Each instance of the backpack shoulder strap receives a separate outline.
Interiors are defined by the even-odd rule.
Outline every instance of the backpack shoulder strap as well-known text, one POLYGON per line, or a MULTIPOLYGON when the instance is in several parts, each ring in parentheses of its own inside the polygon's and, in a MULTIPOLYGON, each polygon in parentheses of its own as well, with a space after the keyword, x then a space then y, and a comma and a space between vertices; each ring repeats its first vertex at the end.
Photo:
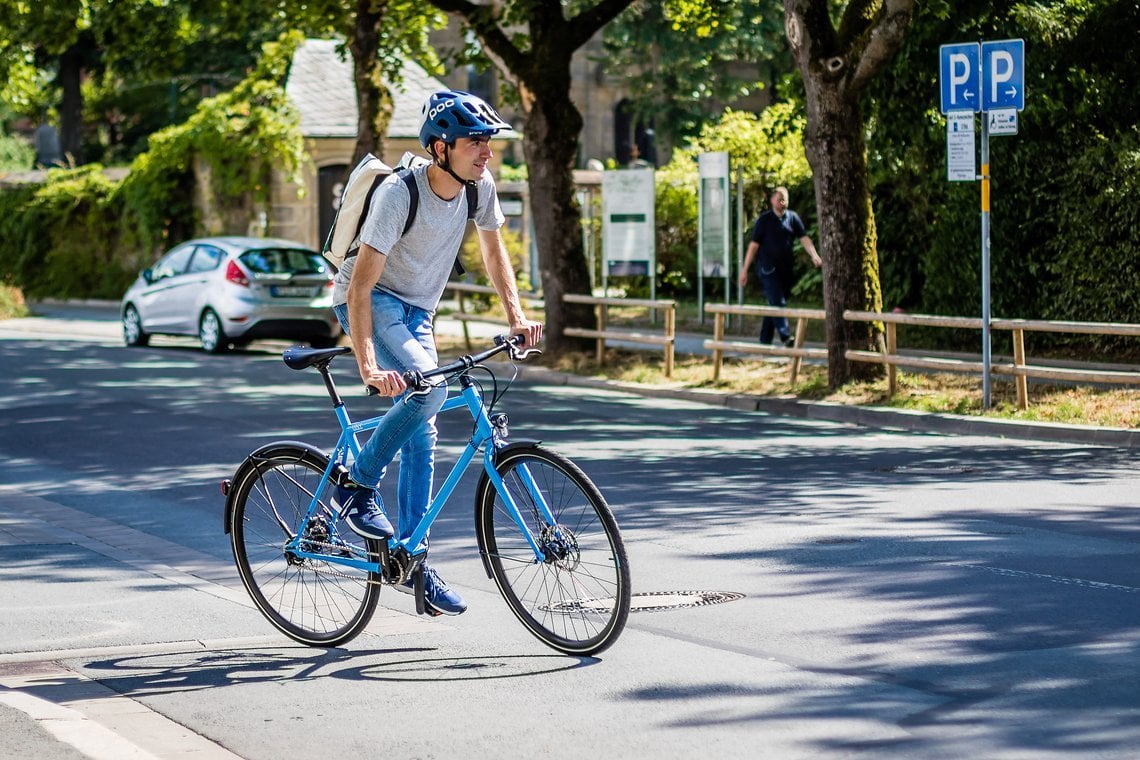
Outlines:
POLYGON ((477 211, 478 203, 478 195, 477 186, 469 184, 465 184, 465 190, 467 206, 467 218, 469 221, 474 219, 477 211))
POLYGON ((415 219, 418 208, 419 193, 418 184, 415 179, 410 168, 401 170, 398 174, 399 178, 404 184, 409 194, 409 206, 407 218, 401 235, 406 235, 410 229, 415 219))
MULTIPOLYGON (((470 221, 474 219, 477 211, 478 203, 478 194, 476 185, 468 184, 464 185, 467 210, 467 220, 470 221)), ((456 274, 461 277, 467 272, 462 263, 460 252, 457 252, 454 267, 456 274)))

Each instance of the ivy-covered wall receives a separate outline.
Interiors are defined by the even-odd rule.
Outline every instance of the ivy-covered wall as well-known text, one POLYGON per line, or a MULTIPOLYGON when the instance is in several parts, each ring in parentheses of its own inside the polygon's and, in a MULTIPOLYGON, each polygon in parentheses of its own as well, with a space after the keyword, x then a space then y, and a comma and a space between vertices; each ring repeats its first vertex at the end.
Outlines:
POLYGON ((288 66, 301 35, 293 34, 265 47, 260 65, 233 90, 204 102, 187 122, 151 135, 148 150, 136 157, 123 180, 112 179, 98 164, 71 170, 50 170, 43 185, 7 189, 0 194, 0 279, 21 289, 27 297, 119 298, 139 271, 170 245, 198 234, 245 233, 255 212, 269 204, 272 170, 295 176, 305 158, 298 118, 287 102, 283 86, 288 66), (208 176, 208 187, 200 186, 197 179, 208 176))

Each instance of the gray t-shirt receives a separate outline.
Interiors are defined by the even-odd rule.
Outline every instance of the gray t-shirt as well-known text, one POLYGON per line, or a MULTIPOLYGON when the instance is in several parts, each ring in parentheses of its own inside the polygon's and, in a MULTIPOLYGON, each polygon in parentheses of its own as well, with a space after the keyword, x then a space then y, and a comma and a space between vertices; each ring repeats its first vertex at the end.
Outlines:
MULTIPOLYGON (((387 292, 414 306, 434 312, 443 293, 464 235, 467 219, 466 193, 460 190, 450 202, 439 198, 430 187, 426 174, 428 165, 424 164, 411 170, 420 190, 416 217, 407 234, 402 236, 411 198, 404 183, 394 174, 383 182, 373 196, 360 236, 360 240, 386 255, 386 262, 377 289, 387 292)), ((475 225, 482 230, 500 229, 505 221, 498 199, 494 180, 485 172, 478 185, 478 208, 474 217, 475 225)), ((333 304, 346 304, 348 288, 356 258, 345 260, 334 280, 333 304)))

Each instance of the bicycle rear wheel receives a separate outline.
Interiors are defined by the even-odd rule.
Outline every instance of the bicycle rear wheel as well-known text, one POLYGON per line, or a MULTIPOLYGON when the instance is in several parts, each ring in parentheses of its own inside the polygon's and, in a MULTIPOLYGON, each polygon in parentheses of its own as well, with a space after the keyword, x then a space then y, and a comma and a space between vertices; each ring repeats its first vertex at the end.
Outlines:
POLYGON ((514 614, 534 635, 552 648, 569 654, 593 655, 609 647, 623 630, 630 608, 630 578, 625 549, 614 517, 599 490, 579 468, 568 459, 536 445, 520 445, 502 450, 496 469, 525 524, 547 557, 540 563, 508 509, 507 504, 486 475, 482 478, 476 497, 476 521, 479 543, 487 568, 514 614), (556 520, 552 526, 542 517, 539 498, 548 505, 556 520))
POLYGON ((370 621, 378 600, 381 576, 334 562, 336 558, 375 559, 380 553, 380 541, 359 537, 338 519, 330 506, 332 486, 320 495, 321 506, 315 517, 302 525, 329 459, 312 449, 292 443, 267 446, 251 456, 235 476, 230 531, 233 552, 243 583, 258 608, 274 626, 291 638, 305 645, 331 647, 340 645, 358 635, 370 621), (308 552, 328 555, 329 559, 300 557, 284 548, 303 529, 302 546, 308 552))

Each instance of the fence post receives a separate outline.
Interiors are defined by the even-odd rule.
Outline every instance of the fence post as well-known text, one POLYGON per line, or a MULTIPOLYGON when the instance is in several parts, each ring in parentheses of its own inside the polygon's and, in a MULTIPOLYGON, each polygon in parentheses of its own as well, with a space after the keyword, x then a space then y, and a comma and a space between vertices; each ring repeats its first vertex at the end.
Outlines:
MULTIPOLYGON (((600 303, 595 306, 596 323, 598 332, 601 333, 605 331, 606 327, 606 306, 600 303)), ((599 335, 596 344, 596 363, 598 367, 604 366, 605 339, 599 335)))
MULTIPOLYGON (((1024 339, 1024 330, 1015 328, 1012 332, 1013 342, 1014 363, 1015 367, 1023 367, 1026 363, 1024 339)), ((1018 409, 1027 410, 1028 404, 1027 375, 1019 374, 1015 378, 1018 409)))
MULTIPOLYGON (((806 335, 807 323, 806 318, 800 317, 796 321, 795 339, 793 345, 794 348, 802 348, 806 335)), ((801 364, 802 359, 798 356, 792 356, 790 363, 790 383, 794 385, 796 381, 801 364)))
POLYGON ((675 306, 671 305, 665 308, 665 333, 670 342, 665 347, 666 354, 665 361, 665 374, 667 378, 671 378, 673 371, 674 363, 675 341, 675 306))
MULTIPOLYGON (((891 321, 885 324, 887 354, 892 356, 897 353, 897 325, 891 321)), ((887 364, 888 384, 888 390, 889 396, 894 396, 898 390, 897 365, 893 363, 887 364)))
MULTIPOLYGON (((714 341, 718 343, 724 341, 725 325, 725 316, 723 312, 716 312, 714 323, 714 341)), ((713 378, 714 382, 718 381, 720 377, 723 354, 723 352, 718 346, 713 352, 714 369, 713 378)))

